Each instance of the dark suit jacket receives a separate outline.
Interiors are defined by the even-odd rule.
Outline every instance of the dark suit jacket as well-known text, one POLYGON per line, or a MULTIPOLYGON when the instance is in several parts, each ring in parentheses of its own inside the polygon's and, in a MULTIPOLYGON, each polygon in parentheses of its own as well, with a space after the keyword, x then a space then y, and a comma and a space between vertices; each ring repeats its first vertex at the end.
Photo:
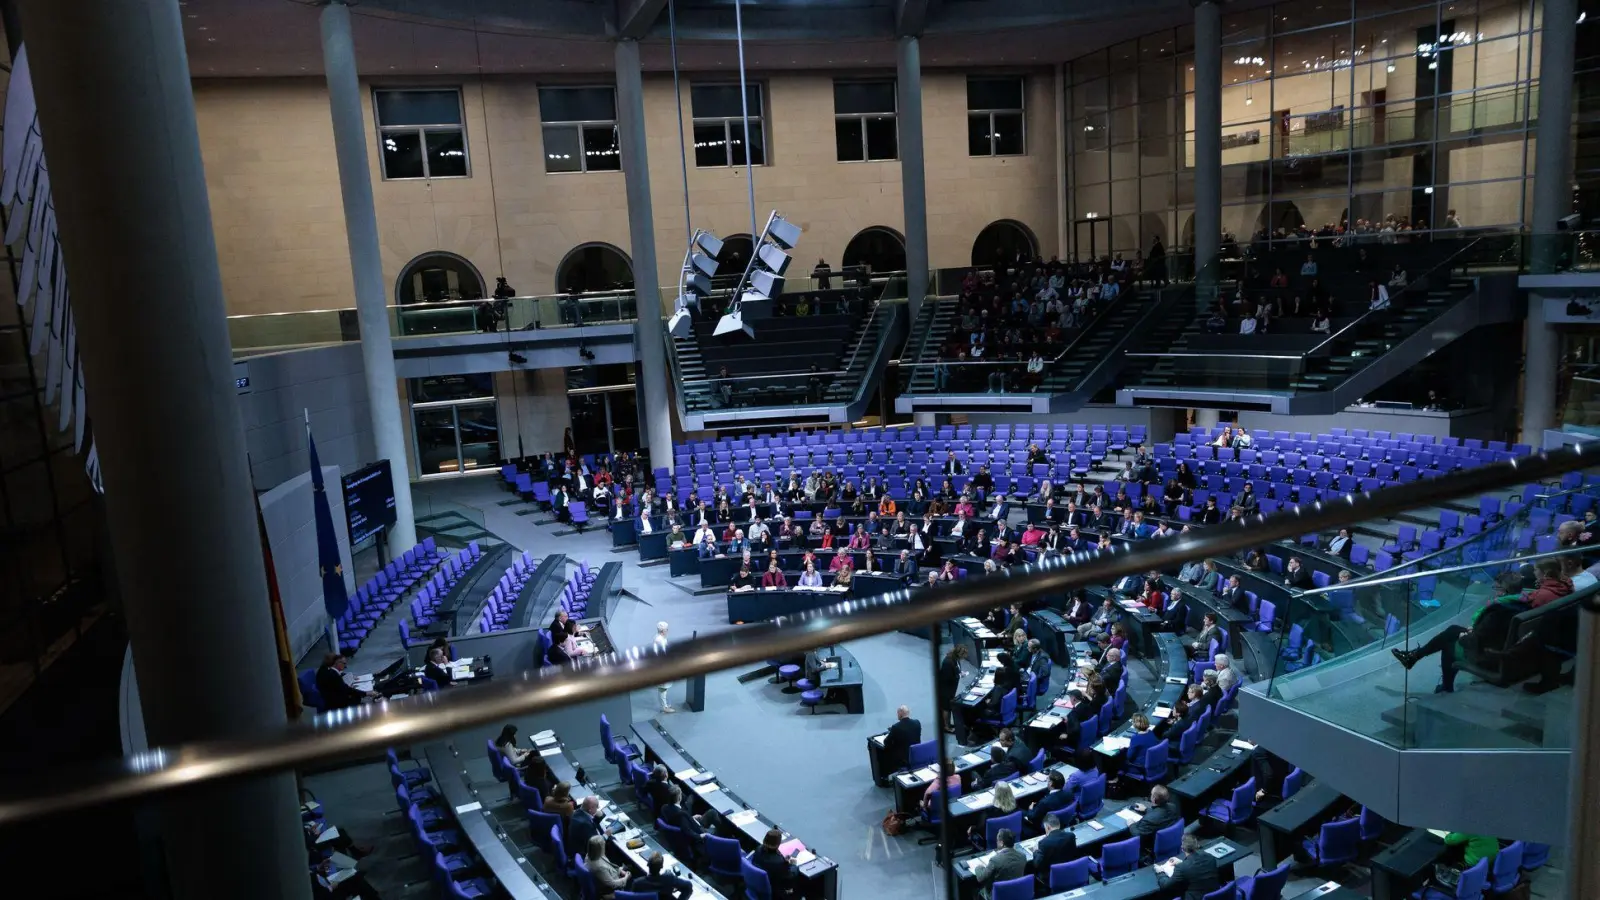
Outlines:
POLYGON ((897 558, 893 570, 894 575, 906 578, 915 578, 917 571, 917 565, 915 560, 909 559, 901 560, 897 558))
POLYGON ((1284 578, 1286 586, 1303 589, 1308 589, 1311 585, 1311 575, 1307 568, 1303 567, 1296 571, 1291 571, 1285 567, 1284 578))
POLYGON ((1187 619, 1188 613, 1185 600, 1174 604, 1169 604, 1162 613, 1162 619, 1165 626, 1179 633, 1187 630, 1187 619))
MULTIPOLYGON (((589 838, 598 833, 598 824, 594 817, 579 807, 573 814, 568 822, 565 844, 568 848, 584 847, 586 853, 589 838)), ((580 852, 574 849, 574 853, 580 852)))
MULTIPOLYGON (((1065 808, 1075 802, 1075 796, 1073 790, 1069 787, 1064 787, 1060 790, 1052 791, 1036 802, 1026 815, 1027 819, 1036 826, 1040 825, 1046 815, 1065 808)), ((1042 870, 1048 872, 1046 868, 1042 870)))
POLYGON ((678 828, 691 838, 700 838, 704 832, 702 827, 679 805, 670 803, 661 808, 659 817, 668 825, 678 828))
POLYGON ((667 788, 671 785, 664 781, 649 780, 647 784, 647 792, 655 808, 660 810, 666 805, 668 798, 667 788))
POLYGON ((1176 799, 1169 798, 1168 803, 1162 806, 1152 806, 1145 812, 1140 820, 1131 824, 1129 832, 1141 836, 1148 836, 1181 820, 1182 816, 1181 809, 1176 799))
POLYGON ((1037 751, 1030 750, 1025 742, 1019 739, 1014 741, 1013 745, 1007 753, 1008 758, 1016 762, 1020 771, 1027 772, 1037 751))
POLYGON ((452 684, 453 680, 450 670, 430 662, 426 664, 424 671, 424 675, 438 683, 441 687, 452 684))
POLYGON ((893 769, 906 767, 909 747, 921 741, 921 726, 919 721, 913 718, 899 719, 888 729, 884 746, 885 755, 893 769))
POLYGON ((992 786, 1002 780, 1018 773, 1020 768, 1015 760, 1008 756, 1001 761, 990 766, 980 780, 980 788, 986 788, 992 786))
POLYGON ((1050 866, 1071 861, 1082 855, 1078 850, 1074 832, 1068 828, 1064 827, 1043 838, 1036 846, 1033 859, 1035 874, 1048 884, 1050 866))
POLYGON ((345 683, 339 670, 331 666, 324 666, 318 669, 315 678, 317 688, 323 699, 325 709, 341 708, 360 704, 364 698, 364 693, 345 683))
POLYGON ((1100 673, 1107 691, 1113 694, 1119 685, 1123 676, 1123 667, 1121 662, 1108 664, 1100 669, 1100 673))
POLYGON ((1181 888, 1183 900, 1203 900, 1205 895, 1218 889, 1221 884, 1216 860, 1203 852, 1196 852, 1188 855, 1175 867, 1173 875, 1169 878, 1158 873, 1158 884, 1164 888, 1181 888))
POLYGON ((1344 559, 1349 560, 1354 543, 1353 538, 1344 541, 1337 551, 1333 549, 1333 543, 1337 541, 1337 535, 1329 544, 1328 551, 1344 559))
POLYGON ((693 887, 690 882, 664 871, 659 876, 646 875, 636 878, 628 885, 627 890, 638 893, 654 893, 661 900, 688 900, 693 894, 693 887))
POLYGON ((758 847, 750 858, 752 864, 765 872, 768 876, 770 885, 776 893, 781 893, 784 887, 795 879, 795 868, 781 854, 758 847))

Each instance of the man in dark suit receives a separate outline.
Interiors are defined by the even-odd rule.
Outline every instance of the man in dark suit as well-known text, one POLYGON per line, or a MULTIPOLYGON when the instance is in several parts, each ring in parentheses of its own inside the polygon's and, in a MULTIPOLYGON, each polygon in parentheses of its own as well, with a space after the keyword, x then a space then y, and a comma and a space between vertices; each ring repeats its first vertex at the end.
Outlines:
MULTIPOLYGON (((1045 796, 1038 800, 1025 816, 1028 822, 1035 827, 1041 826, 1047 818, 1054 818, 1051 814, 1070 806, 1076 801, 1073 792, 1066 789, 1066 779, 1059 770, 1051 769, 1048 775, 1049 790, 1045 796)), ((1042 871, 1048 871, 1046 866, 1042 871)))
POLYGON ((921 742, 921 726, 919 721, 911 717, 909 706, 901 705, 896 710, 897 720, 887 731, 884 744, 885 759, 892 772, 908 766, 908 754, 911 746, 921 742))
POLYGON ((965 467, 956 457, 954 451, 947 452, 947 458, 942 467, 942 474, 948 476, 956 476, 965 474, 965 467))
POLYGON ((653 808, 659 811, 670 801, 670 791, 673 786, 669 780, 669 772, 665 765, 658 763, 652 770, 646 786, 646 792, 653 808))
POLYGON ((1288 561, 1284 573, 1284 584, 1288 587, 1304 590, 1311 588, 1311 578, 1310 573, 1303 565, 1301 558, 1293 555, 1288 561))
POLYGON ((653 853, 647 861, 647 875, 635 878, 628 886, 628 890, 636 893, 655 894, 659 900, 688 900, 694 893, 693 885, 688 881, 664 871, 664 858, 660 853, 653 853))
POLYGON ((347 684, 343 679, 343 674, 347 666, 347 658, 341 654, 330 654, 325 657, 315 676, 316 686, 323 699, 323 710, 342 708, 359 705, 366 699, 379 696, 374 692, 363 692, 347 684))
POLYGON ((1239 609, 1244 607, 1246 600, 1238 575, 1230 575, 1218 593, 1223 603, 1232 608, 1239 609))
POLYGON ((1180 589, 1174 587, 1163 610, 1161 630, 1182 635, 1187 629, 1187 612, 1186 603, 1180 589))
POLYGON ((1030 770, 1031 762, 1035 752, 1028 747, 1026 743, 1016 738, 1015 734, 1011 728, 1002 728, 997 736, 997 742, 1006 749, 1007 755, 1018 767, 1018 771, 1027 774, 1030 770))
POLYGON ((910 549, 902 549, 895 563, 892 574, 908 582, 914 581, 917 573, 917 562, 911 558, 910 549))
POLYGON ((588 839, 599 832, 598 818, 599 802, 595 795, 586 796, 568 822, 565 842, 566 846, 588 848, 588 839))
POLYGON ((1148 803, 1135 803, 1130 808, 1142 814, 1141 818, 1130 825, 1130 832, 1142 838, 1150 837, 1160 830, 1181 820, 1182 816, 1180 805, 1171 796, 1166 786, 1158 784, 1152 787, 1148 803))
POLYGON ((1050 868, 1054 865, 1074 860, 1080 856, 1074 832, 1069 829, 1065 829, 1057 815, 1052 813, 1044 816, 1043 821, 1044 837, 1035 847, 1033 860, 1035 872, 1041 884, 1048 887, 1050 868))
MULTIPOLYGON (((704 843, 705 831, 698 817, 689 814, 682 806, 682 790, 675 785, 669 784, 667 794, 668 802, 659 809, 658 818, 666 824, 680 830, 689 843, 689 847, 697 858, 701 856, 704 843)), ((695 861, 686 859, 685 863, 691 864, 695 861)))
POLYGON ((1114 693, 1121 682, 1123 676, 1122 651, 1118 648, 1112 647, 1107 649, 1104 664, 1099 668, 1099 672, 1108 693, 1114 693))
POLYGON ((1183 859, 1174 858, 1165 862, 1174 866, 1171 876, 1157 872, 1158 885, 1163 889, 1180 891, 1183 900, 1203 900, 1205 895, 1218 889, 1221 883, 1216 860, 1208 854, 1199 852, 1199 838, 1192 834, 1185 834, 1182 840, 1183 859))
POLYGON ((997 743, 991 746, 990 756, 991 764, 989 768, 977 781, 977 789, 984 789, 992 786, 1005 778, 1018 774, 1020 769, 1015 760, 1008 755, 1005 749, 997 743))
POLYGON ((985 513, 988 517, 994 519, 998 522, 1004 522, 1009 515, 1010 505, 1004 494, 995 494, 992 501, 986 505, 985 513))

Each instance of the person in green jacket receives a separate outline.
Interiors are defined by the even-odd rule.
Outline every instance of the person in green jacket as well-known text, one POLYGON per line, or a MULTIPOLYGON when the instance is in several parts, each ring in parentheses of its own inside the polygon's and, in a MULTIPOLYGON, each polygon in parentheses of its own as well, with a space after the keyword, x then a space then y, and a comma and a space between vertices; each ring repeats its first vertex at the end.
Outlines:
POLYGON ((1459 832, 1450 832, 1443 839, 1447 848, 1460 853, 1463 868, 1470 868, 1483 859, 1491 860, 1500 850, 1499 840, 1492 836, 1478 835, 1459 832))
POLYGON ((1435 653, 1440 655, 1441 680, 1434 690, 1435 694, 1453 692, 1458 665, 1462 658, 1462 639, 1471 631, 1480 633, 1473 634, 1475 646, 1495 647, 1504 642, 1504 630, 1510 617, 1497 615, 1485 618, 1484 613, 1495 607, 1505 607, 1512 615, 1529 608, 1521 592, 1521 578, 1516 572, 1505 572, 1496 579, 1497 596, 1474 613, 1470 628, 1457 625, 1449 625, 1414 651, 1395 647, 1390 651, 1408 671, 1418 662, 1435 653), (1501 631, 1499 642, 1480 632, 1491 629, 1501 631))

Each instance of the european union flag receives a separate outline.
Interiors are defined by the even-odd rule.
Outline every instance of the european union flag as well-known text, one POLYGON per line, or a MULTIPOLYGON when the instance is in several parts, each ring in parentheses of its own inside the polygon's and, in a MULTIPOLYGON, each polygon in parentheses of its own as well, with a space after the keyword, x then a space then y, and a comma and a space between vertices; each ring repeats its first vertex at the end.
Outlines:
POLYGON ((330 618, 337 620, 344 614, 348 606, 348 598, 343 577, 341 558, 322 473, 309 421, 307 421, 307 434, 313 490, 313 502, 318 548, 319 568, 323 589, 324 606, 330 618))

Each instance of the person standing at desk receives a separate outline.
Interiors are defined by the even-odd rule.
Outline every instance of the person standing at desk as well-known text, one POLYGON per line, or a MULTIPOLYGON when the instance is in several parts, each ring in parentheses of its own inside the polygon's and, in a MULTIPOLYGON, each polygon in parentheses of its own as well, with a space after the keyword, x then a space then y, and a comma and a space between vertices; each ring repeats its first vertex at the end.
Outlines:
POLYGON ((665 858, 659 853, 652 853, 647 862, 647 874, 634 879, 629 887, 630 891, 636 893, 655 894, 659 900, 690 900, 694 892, 691 882, 664 871, 665 858))
POLYGON ((351 686, 343 680, 343 674, 349 664, 347 659, 343 654, 333 653, 324 657, 323 663, 316 673, 315 680, 319 693, 323 696, 325 710, 357 706, 367 699, 376 699, 378 694, 372 691, 363 692, 351 686))
POLYGON ((921 723, 912 717, 908 706, 902 705, 896 709, 897 720, 887 731, 884 742, 884 755, 890 771, 897 771, 907 767, 910 747, 921 742, 921 723))
POLYGON ((1183 900, 1203 900, 1206 895, 1222 886, 1216 860, 1208 854, 1199 852, 1199 838, 1193 834, 1184 834, 1181 843, 1183 858, 1173 857, 1165 863, 1173 867, 1170 876, 1157 869, 1157 881, 1160 888, 1180 890, 1183 900))
POLYGON ((960 663, 968 657, 968 651, 965 644, 955 644, 945 655, 940 664, 937 676, 937 688, 940 696, 945 701, 942 705, 945 711, 944 731, 954 732, 954 706, 960 686, 962 668, 960 663))

